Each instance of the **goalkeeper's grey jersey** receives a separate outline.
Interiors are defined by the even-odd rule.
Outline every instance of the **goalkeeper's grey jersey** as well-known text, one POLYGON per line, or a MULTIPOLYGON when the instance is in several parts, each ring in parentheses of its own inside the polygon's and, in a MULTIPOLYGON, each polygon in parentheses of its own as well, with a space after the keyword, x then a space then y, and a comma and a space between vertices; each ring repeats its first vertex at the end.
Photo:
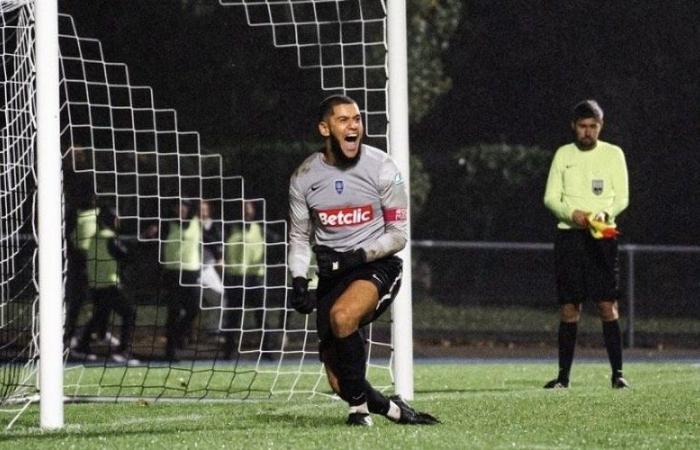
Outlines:
POLYGON ((342 169, 326 163, 323 153, 318 152, 307 158, 292 175, 290 183, 290 232, 288 265, 293 277, 306 277, 310 261, 312 244, 324 245, 340 252, 363 248, 369 262, 393 254, 403 249, 407 239, 407 194, 404 180, 392 159, 383 151, 367 145, 362 145, 358 161, 352 168, 342 169))

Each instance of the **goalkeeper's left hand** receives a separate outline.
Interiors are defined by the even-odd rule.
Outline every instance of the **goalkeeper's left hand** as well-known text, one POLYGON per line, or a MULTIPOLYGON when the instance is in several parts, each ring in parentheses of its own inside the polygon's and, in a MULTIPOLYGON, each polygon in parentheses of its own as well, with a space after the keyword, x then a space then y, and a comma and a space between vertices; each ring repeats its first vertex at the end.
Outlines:
POLYGON ((619 235, 619 231, 614 226, 610 226, 606 221, 606 214, 601 212, 597 214, 592 214, 588 217, 589 229, 592 236, 596 239, 615 239, 619 235))
POLYGON ((319 276, 324 277, 333 277, 344 273, 351 269, 356 267, 366 262, 366 255, 364 249, 359 249, 346 252, 337 252, 326 246, 314 246, 313 250, 316 254, 319 276))

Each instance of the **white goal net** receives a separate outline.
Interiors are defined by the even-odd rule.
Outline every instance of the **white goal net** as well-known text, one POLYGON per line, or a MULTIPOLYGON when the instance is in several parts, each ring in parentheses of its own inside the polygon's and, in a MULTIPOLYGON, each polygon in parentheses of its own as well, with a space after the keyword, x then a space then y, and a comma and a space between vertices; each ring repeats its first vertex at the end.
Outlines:
MULTIPOLYGON (((113 400, 143 398, 234 399, 325 395, 329 392, 316 350, 315 317, 300 315, 286 307, 288 279, 286 263, 286 223, 283 217, 268 217, 266 199, 246 194, 246 181, 235 173, 226 173, 220 155, 203 153, 199 133, 181 129, 176 110, 157 107, 152 88, 133 84, 127 65, 110 61, 99 40, 81 36, 80 25, 67 15, 59 15, 61 122, 64 191, 65 369, 65 397, 77 400, 113 400), (112 271, 100 243, 113 241, 114 217, 118 218, 118 241, 125 256, 112 271)), ((0 411, 16 412, 36 393, 35 368, 38 355, 35 213, 35 107, 33 63, 33 2, 2 1, 2 146, 0 154, 0 360, 0 411)), ((296 51, 299 68, 317 71, 322 90, 346 93, 359 101, 369 138, 387 149, 386 10, 382 0, 223 1, 219 7, 227 12, 244 14, 250 27, 267 27, 277 51, 296 51)), ((379 388, 392 384, 389 317, 365 331, 369 346, 369 380, 379 388)), ((279 180, 280 188, 286 190, 287 180, 279 180)))
POLYGON ((0 6, 2 35, 2 124, 0 138, 0 357, 1 370, 0 401, 3 411, 15 414, 26 407, 28 399, 35 393, 34 382, 36 353, 37 308, 36 243, 33 217, 36 191, 35 164, 35 137, 34 120, 35 116, 33 51, 34 37, 32 30, 33 18, 30 8, 21 6, 23 2, 1 2, 0 6))

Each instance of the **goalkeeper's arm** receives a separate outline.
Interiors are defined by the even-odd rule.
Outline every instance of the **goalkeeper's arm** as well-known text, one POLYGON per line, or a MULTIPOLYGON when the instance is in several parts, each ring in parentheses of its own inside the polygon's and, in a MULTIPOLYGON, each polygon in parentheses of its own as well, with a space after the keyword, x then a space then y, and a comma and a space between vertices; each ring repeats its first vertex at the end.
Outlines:
POLYGON ((304 197, 293 187, 293 179, 290 188, 290 232, 289 243, 288 264, 292 279, 291 291, 289 297, 290 306, 300 313, 305 314, 311 313, 315 307, 315 298, 310 293, 308 287, 309 281, 307 277, 311 257, 310 238, 312 230, 312 225, 304 197))
POLYGON ((302 277, 306 279, 311 257, 310 236, 311 238, 312 225, 306 203, 302 195, 291 184, 290 189, 290 228, 289 241, 288 264, 292 278, 302 277))
POLYGON ((366 261, 373 261, 397 253, 405 247, 408 237, 408 197, 405 182, 393 160, 388 157, 383 161, 380 174, 378 187, 385 226, 383 234, 376 239, 361 246, 366 261))

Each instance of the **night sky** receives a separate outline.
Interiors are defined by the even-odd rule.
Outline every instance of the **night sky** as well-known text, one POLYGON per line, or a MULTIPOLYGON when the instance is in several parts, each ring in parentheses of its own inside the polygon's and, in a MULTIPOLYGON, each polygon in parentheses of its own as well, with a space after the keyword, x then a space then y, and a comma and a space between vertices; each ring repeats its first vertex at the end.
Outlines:
MULTIPOLYGON (((441 55, 453 84, 450 92, 439 99, 429 115, 411 128, 411 150, 422 158, 432 179, 444 179, 451 152, 465 145, 503 143, 536 147, 553 152, 557 147, 570 141, 569 110, 579 99, 596 98, 605 110, 606 122, 601 138, 621 146, 626 154, 630 174, 631 204, 619 221, 629 243, 698 245, 698 197, 700 193, 700 160, 696 148, 700 138, 700 32, 700 3, 676 0, 664 2, 604 1, 566 2, 477 0, 465 1, 458 27, 441 55)), ((214 5, 217 13, 196 15, 179 7, 181 2, 122 1, 59 2, 60 9, 75 16, 79 33, 100 39, 108 59, 128 63, 134 84, 153 85, 158 106, 176 108, 182 128, 200 131, 204 146, 216 147, 249 138, 313 141, 315 108, 320 97, 318 73, 296 69, 296 53, 270 47, 268 30, 246 26, 241 9, 214 5)), ((553 223, 541 202, 544 179, 535 178, 528 197, 516 200, 533 212, 530 221, 541 221, 542 233, 524 235, 514 228, 500 227, 491 238, 495 240, 551 240, 553 223)), ((426 215, 438 216, 445 206, 460 200, 449 197, 449 184, 442 183, 444 192, 433 191, 426 215)), ((427 222, 415 226, 419 238, 444 237, 467 240, 470 236, 434 232, 434 225, 427 222)))

